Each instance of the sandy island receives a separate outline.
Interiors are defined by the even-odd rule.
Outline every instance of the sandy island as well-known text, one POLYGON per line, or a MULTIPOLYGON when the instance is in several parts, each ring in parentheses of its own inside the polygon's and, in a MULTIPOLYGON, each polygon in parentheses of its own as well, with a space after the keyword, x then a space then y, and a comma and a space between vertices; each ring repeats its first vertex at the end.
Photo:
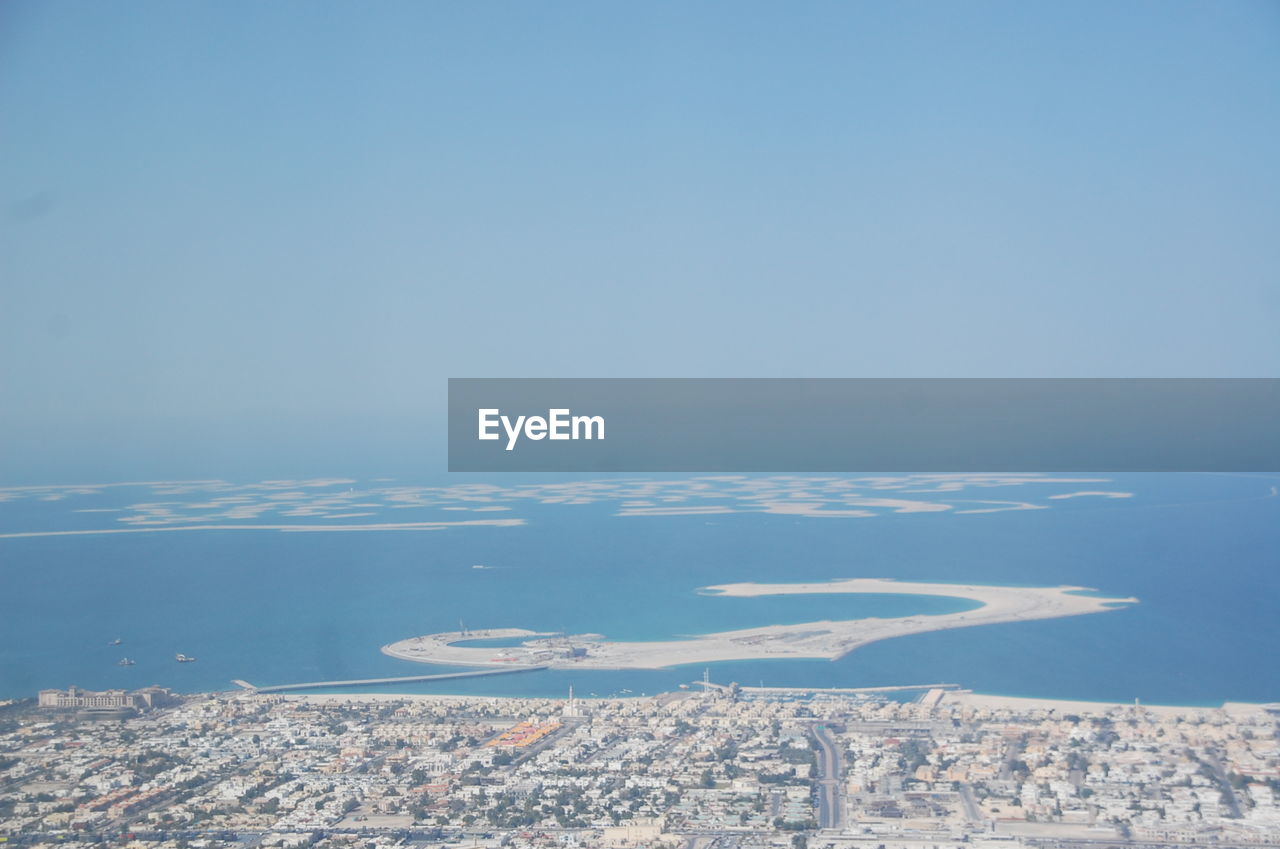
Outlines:
POLYGON ((737 660, 776 659, 837 659, 862 646, 893 637, 955 628, 1106 612, 1124 604, 1137 603, 1137 598, 1107 598, 1078 594, 1090 588, 1068 586, 1052 587, 1015 587, 906 582, 887 579, 855 578, 822 583, 761 584, 752 582, 703 587, 702 593, 736 596, 837 593, 912 594, 965 598, 979 602, 982 607, 958 613, 891 618, 871 618, 770 626, 722 632, 668 641, 612 642, 599 635, 549 634, 514 628, 432 634, 410 638, 382 647, 383 654, 420 663, 479 667, 541 665, 562 669, 649 669, 737 660), (521 640, 519 645, 508 647, 455 645, 468 640, 521 640))

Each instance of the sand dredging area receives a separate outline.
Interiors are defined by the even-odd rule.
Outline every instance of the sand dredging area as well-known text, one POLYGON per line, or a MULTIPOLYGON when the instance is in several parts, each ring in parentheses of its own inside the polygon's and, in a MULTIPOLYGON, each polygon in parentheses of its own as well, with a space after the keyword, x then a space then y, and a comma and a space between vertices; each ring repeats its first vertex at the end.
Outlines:
POLYGON ((447 632, 414 637, 381 647, 384 654, 421 663, 477 667, 544 666, 565 669, 648 669, 736 660, 775 659, 836 659, 874 641, 938 630, 1107 612, 1138 601, 1134 598, 1107 598, 1079 593, 1091 591, 1083 587, 1019 587, 907 582, 874 578, 854 578, 827 582, 766 584, 756 583, 724 584, 702 588, 702 593, 742 597, 793 594, 857 593, 956 597, 978 601, 981 607, 956 613, 889 618, 869 618, 757 627, 662 641, 629 642, 611 641, 597 634, 565 635, 511 628, 447 632), (475 641, 501 641, 518 644, 505 646, 457 645, 475 641))

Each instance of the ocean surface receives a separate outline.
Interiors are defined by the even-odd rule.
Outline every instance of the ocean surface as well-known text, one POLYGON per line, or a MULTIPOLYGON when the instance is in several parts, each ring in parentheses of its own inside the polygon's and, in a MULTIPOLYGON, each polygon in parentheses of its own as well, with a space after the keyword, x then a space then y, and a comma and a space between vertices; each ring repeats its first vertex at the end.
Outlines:
MULTIPOLYGON (((448 672, 383 656, 381 645, 428 632, 513 627, 644 640, 777 623, 946 613, 974 606, 961 599, 894 595, 818 595, 733 598, 699 594, 700 586, 734 582, 822 581, 851 577, 1020 585, 1082 585, 1141 603, 1102 614, 934 632, 875 643, 836 661, 761 661, 712 664, 710 679, 751 685, 845 687, 951 683, 991 694, 1193 705, 1280 699, 1280 479, 1259 475, 1106 475, 1103 482, 985 484, 952 491, 905 483, 880 496, 946 507, 869 506, 861 516, 830 475, 817 493, 800 477, 742 494, 757 479, 714 480, 689 496, 687 478, 639 484, 641 495, 582 484, 540 491, 525 478, 504 490, 387 480, 195 487, 145 485, 0 491, 0 534, 216 524, 320 523, 351 526, 430 521, 522 520, 523 524, 450 526, 437 530, 377 529, 296 533, 276 530, 209 530, 0 538, 0 698, 30 697, 44 687, 128 688, 156 684, 187 692, 231 689, 234 678, 260 685, 448 672), (1035 507, 970 513, 985 498, 1035 507), (662 514, 692 505, 703 510, 689 515, 662 514), (736 488, 737 496, 716 500, 720 487, 736 488), (178 651, 199 660, 176 664, 178 651)), ((704 676, 700 666, 651 671, 552 671, 365 690, 531 696, 640 694, 672 689, 704 676)))

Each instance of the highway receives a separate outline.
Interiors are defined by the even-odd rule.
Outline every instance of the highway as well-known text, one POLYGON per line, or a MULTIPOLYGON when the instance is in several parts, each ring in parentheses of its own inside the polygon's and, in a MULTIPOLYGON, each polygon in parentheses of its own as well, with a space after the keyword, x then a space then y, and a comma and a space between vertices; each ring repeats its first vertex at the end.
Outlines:
POLYGON ((819 748, 817 761, 818 771, 817 799, 818 803, 818 822, 820 828, 836 830, 843 828, 844 810, 842 788, 842 760, 838 747, 826 725, 817 724, 812 727, 813 734, 819 748))
POLYGON ((1239 801, 1227 775, 1226 770, 1218 756, 1213 751, 1207 751, 1205 761, 1212 770, 1220 788, 1223 797, 1231 811, 1231 816, 1238 819, 1242 817, 1239 801))
POLYGON ((970 784, 965 783, 960 786, 960 798, 965 810, 966 816, 971 824, 981 824, 984 820, 970 784))

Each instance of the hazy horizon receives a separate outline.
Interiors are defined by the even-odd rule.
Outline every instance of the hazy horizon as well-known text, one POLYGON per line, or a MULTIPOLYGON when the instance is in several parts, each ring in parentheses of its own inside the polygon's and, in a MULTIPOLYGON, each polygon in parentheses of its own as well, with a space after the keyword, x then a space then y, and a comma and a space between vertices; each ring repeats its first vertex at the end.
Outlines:
POLYGON ((0 437, 7 446, 0 476, 16 482, 228 473, 255 476, 444 468, 444 380, 451 376, 1215 376, 1275 376, 1280 365, 1280 240, 1280 97, 1280 10, 1271 3, 897 3, 550 5, 131 3, 7 2, 0 11, 0 250, 0 437))

